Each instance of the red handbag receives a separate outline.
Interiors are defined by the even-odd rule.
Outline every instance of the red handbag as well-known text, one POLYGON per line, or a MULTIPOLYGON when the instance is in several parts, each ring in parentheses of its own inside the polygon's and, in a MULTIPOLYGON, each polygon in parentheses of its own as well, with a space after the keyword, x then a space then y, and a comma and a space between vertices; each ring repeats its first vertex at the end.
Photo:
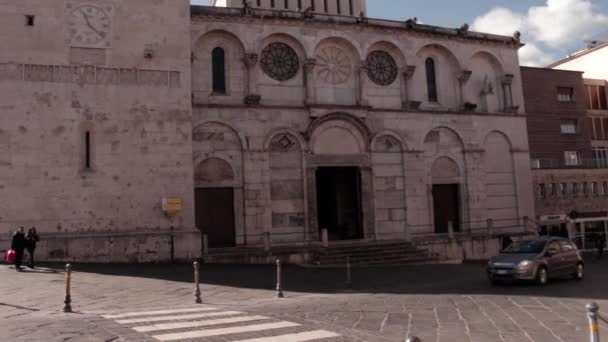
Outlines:
POLYGON ((10 249, 7 253, 6 258, 7 262, 11 263, 15 263, 16 259, 16 251, 12 249, 10 249))

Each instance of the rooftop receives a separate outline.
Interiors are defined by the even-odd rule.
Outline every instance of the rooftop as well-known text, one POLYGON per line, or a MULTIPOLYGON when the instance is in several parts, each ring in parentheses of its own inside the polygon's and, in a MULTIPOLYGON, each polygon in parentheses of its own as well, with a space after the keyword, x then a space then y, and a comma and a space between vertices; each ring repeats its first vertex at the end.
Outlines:
POLYGON ((469 31, 469 26, 466 24, 459 28, 448 28, 423 24, 419 24, 415 18, 405 21, 401 21, 336 15, 284 10, 275 10, 252 8, 228 8, 207 6, 191 5, 191 18, 217 17, 238 18, 249 18, 261 20, 278 19, 286 21, 300 21, 338 24, 347 25, 364 25, 371 27, 398 30, 402 30, 411 32, 436 35, 456 37, 461 39, 483 41, 511 45, 518 48, 524 45, 519 41, 519 34, 515 33, 513 37, 469 31))
POLYGON ((608 47, 608 41, 606 42, 602 42, 594 44, 592 47, 582 50, 576 52, 563 59, 553 63, 547 66, 547 68, 553 68, 560 65, 570 61, 586 55, 607 47, 608 47))

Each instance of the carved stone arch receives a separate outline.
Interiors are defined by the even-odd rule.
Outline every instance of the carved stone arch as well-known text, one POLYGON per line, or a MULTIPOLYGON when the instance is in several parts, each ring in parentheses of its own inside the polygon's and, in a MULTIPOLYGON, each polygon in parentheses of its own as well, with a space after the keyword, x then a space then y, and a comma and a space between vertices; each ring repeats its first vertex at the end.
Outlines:
POLYGON ((196 166, 194 174, 196 183, 219 184, 221 183, 234 182, 235 176, 232 166, 225 160, 220 158, 212 157, 202 161, 196 166))
POLYGON ((301 133, 299 133, 292 129, 285 127, 274 129, 266 136, 263 147, 265 151, 273 151, 273 144, 279 142, 283 136, 291 141, 290 145, 286 142, 285 142, 279 146, 274 146, 285 150, 284 146, 295 147, 304 151, 306 150, 307 145, 301 133))
MULTIPOLYGON (((230 141, 234 147, 241 151, 246 149, 243 143, 244 140, 236 130, 231 126, 225 123, 217 121, 208 121, 193 128, 193 142, 218 141, 225 141, 227 135, 231 138, 230 141)), ((226 149, 227 145, 223 143, 221 149, 226 149)))
POLYGON ((504 75, 504 70, 503 63, 497 56, 490 52, 483 50, 479 50, 474 53, 469 57, 468 61, 468 70, 474 70, 476 64, 471 62, 476 58, 482 58, 488 61, 488 62, 495 70, 497 74, 504 75))
POLYGON ((331 36, 320 36, 316 38, 313 44, 313 53, 315 53, 319 47, 325 42, 329 41, 340 42, 349 46, 353 49, 352 53, 356 53, 357 56, 362 56, 364 51, 356 38, 344 32, 338 31, 333 31, 331 36))
POLYGON ((391 131, 383 131, 376 134, 372 139, 371 146, 371 150, 374 152, 402 152, 408 149, 399 134, 391 131))
POLYGON ((484 140, 484 157, 486 165, 486 172, 506 172, 513 173, 512 146, 510 139, 502 131, 494 130, 487 134, 484 140))
POLYGON ((336 144, 331 144, 329 152, 333 154, 338 153, 340 148, 345 148, 345 154, 363 154, 369 152, 370 132, 366 125, 359 119, 348 114, 338 113, 322 116, 311 123, 307 130, 307 135, 310 139, 309 143, 310 145, 309 150, 315 153, 319 152, 320 144, 329 139, 337 138, 336 144))
POLYGON ((492 130, 486 134, 483 141, 485 146, 492 137, 500 136, 508 145, 512 150, 513 146, 513 145, 510 138, 509 138, 507 134, 499 130, 492 130))
POLYGON ((500 112, 505 106, 502 85, 502 81, 505 73, 501 62, 496 56, 486 51, 478 51, 469 58, 469 68, 472 72, 464 90, 465 101, 477 104, 477 107, 480 112, 500 112))
POLYGON ((306 130, 306 136, 310 139, 312 136, 313 131, 326 122, 332 120, 344 121, 348 122, 357 128, 367 141, 372 135, 371 131, 363 121, 359 118, 353 115, 346 113, 341 112, 337 112, 333 113, 326 114, 317 118, 313 121, 309 125, 306 130))
POLYGON ((461 152, 463 151, 465 146, 460 134, 451 128, 440 126, 433 129, 426 134, 422 144, 424 152, 428 155, 435 155, 439 153, 443 150, 453 150, 461 152))
POLYGON ((316 83, 337 86, 350 86, 354 87, 357 76, 356 74, 362 61, 362 57, 360 51, 351 40, 340 37, 333 36, 325 38, 318 43, 314 51, 315 67, 314 78, 316 83))
POLYGON ((502 225, 515 225, 519 224, 519 211, 517 187, 511 141, 502 131, 494 130, 487 135, 484 140, 484 150, 485 191, 486 195, 485 205, 487 209, 488 218, 496 221, 500 220, 502 225))
POLYGON ((286 82, 290 84, 301 84, 303 81, 302 67, 306 59, 306 50, 301 42, 293 36, 285 33, 272 33, 259 41, 258 50, 260 62, 259 74, 264 82, 286 82), (286 64, 278 64, 282 66, 277 68, 277 62, 283 62, 286 64), (291 57, 295 54, 297 61, 291 57), (276 63, 277 58, 279 59, 276 63))
POLYGON ((224 28, 218 28, 216 29, 212 29, 202 33, 195 39, 193 41, 193 52, 197 53, 196 52, 197 47, 205 41, 209 36, 214 35, 221 35, 225 39, 231 39, 237 42, 242 51, 245 51, 245 46, 240 38, 235 34, 224 28))
POLYGON ((460 105, 460 100, 461 94, 459 78, 462 73, 462 64, 454 54, 446 47, 440 44, 434 43, 426 45, 419 49, 416 55, 417 60, 416 65, 420 72, 416 72, 412 79, 412 84, 419 84, 425 86, 415 87, 413 97, 426 102, 425 106, 431 107, 450 108, 458 108, 460 105), (430 77, 433 77, 435 86, 430 88, 435 88, 433 96, 429 91, 430 77), (434 72, 433 76, 427 76, 428 64, 433 65, 434 72), (426 62, 432 60, 431 64, 426 62))
POLYGON ((436 159, 433 163, 431 169, 431 175, 433 180, 442 179, 455 179, 461 177, 460 167, 456 161, 449 157, 443 156, 436 159))
POLYGON ((378 40, 369 45, 365 50, 366 52, 366 57, 370 53, 374 51, 379 50, 384 51, 390 54, 394 59, 398 66, 401 68, 405 67, 407 65, 407 61, 405 56, 401 50, 396 44, 389 40, 378 40))
POLYGON ((426 58, 430 55, 440 55, 445 57, 446 59, 455 70, 458 71, 462 70, 462 64, 453 52, 445 46, 441 44, 436 43, 432 43, 424 46, 420 48, 416 54, 416 56, 419 60, 418 63, 423 63, 426 58))
POLYGON ((245 46, 239 37, 227 30, 219 29, 205 32, 193 43, 192 56, 192 92, 195 103, 215 103, 230 100, 241 99, 245 96, 246 86, 242 80, 246 75, 247 71, 243 62, 245 54, 245 46), (222 96, 214 96, 214 90, 212 86, 213 65, 212 60, 212 51, 217 48, 221 48, 224 53, 224 73, 225 91, 220 94, 222 96))

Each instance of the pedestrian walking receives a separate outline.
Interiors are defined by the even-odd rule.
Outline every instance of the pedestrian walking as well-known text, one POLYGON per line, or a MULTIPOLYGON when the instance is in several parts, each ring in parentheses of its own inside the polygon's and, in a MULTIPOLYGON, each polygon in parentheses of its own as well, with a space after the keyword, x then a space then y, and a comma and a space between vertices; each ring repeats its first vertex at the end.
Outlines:
POLYGON ((18 272, 22 270, 21 265, 26 244, 25 231, 24 227, 20 227, 15 233, 13 237, 11 247, 16 252, 15 268, 18 272))
POLYGON ((606 242, 605 236, 602 234, 597 234, 596 237, 597 257, 598 261, 599 260, 602 258, 606 242))
POLYGON ((34 259, 34 255, 37 243, 39 241, 39 237, 37 233, 37 231, 35 227, 31 227, 33 228, 30 228, 26 236, 26 248, 28 252, 30 257, 28 266, 33 269, 35 268, 34 259))

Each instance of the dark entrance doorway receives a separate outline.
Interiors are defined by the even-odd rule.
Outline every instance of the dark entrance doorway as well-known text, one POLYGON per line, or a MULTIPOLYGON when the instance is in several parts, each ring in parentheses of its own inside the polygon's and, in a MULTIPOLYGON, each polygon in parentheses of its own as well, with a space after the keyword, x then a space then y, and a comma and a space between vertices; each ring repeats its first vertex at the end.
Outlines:
POLYGON ((459 184, 441 184, 439 185, 433 185, 432 193, 433 197, 434 213, 435 232, 439 234, 444 233, 448 233, 448 222, 453 222, 454 232, 460 232, 460 207, 459 184))
POLYGON ((234 220, 234 192, 232 188, 197 188, 195 191, 195 218, 196 224, 203 234, 207 234, 209 246, 211 248, 234 247, 236 243, 234 220))
POLYGON ((318 222, 319 230, 327 229, 329 240, 348 240, 363 239, 361 220, 360 172, 358 167, 327 167, 317 169, 316 174, 317 203, 318 213, 318 222))

